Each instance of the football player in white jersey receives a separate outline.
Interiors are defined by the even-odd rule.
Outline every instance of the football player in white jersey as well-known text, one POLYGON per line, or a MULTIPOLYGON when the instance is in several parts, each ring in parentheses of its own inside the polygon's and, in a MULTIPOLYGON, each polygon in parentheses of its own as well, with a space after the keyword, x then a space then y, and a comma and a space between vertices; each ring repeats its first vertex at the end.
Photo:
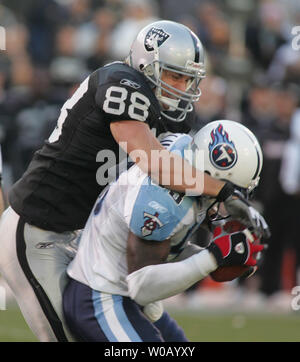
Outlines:
MULTIPOLYGON (((165 311, 162 315, 161 300, 183 291, 221 266, 245 265, 256 266, 255 254, 263 250, 264 245, 254 245, 255 235, 248 229, 230 234, 223 233, 220 227, 214 234, 215 238, 207 248, 203 249, 189 242, 189 236, 206 220, 208 211, 218 200, 209 196, 191 197, 175 193, 155 183, 135 165, 130 169, 122 173, 117 180, 100 195, 91 213, 80 239, 79 248, 76 256, 67 269, 70 281, 64 292, 64 312, 67 323, 79 341, 187 341, 184 333, 165 311)), ((194 138, 183 134, 171 134, 161 142, 171 151, 189 158, 196 168, 204 166, 204 171, 231 182, 249 193, 258 184, 259 176, 262 166, 262 154, 257 138, 245 127, 233 121, 217 121, 209 124, 197 133, 194 138)), ((268 231, 267 222, 250 206, 253 216, 262 227, 264 234, 268 231)))

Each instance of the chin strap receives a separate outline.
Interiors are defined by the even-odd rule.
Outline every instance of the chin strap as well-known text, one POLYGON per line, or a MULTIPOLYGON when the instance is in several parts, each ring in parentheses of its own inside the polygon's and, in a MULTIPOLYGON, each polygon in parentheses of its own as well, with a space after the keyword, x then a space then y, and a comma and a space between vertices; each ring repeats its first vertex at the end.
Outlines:
POLYGON ((167 108, 166 111, 176 111, 180 101, 180 99, 172 99, 168 97, 162 96, 161 93, 161 88, 159 94, 161 95, 156 95, 156 96, 161 103, 168 106, 168 110, 167 108))

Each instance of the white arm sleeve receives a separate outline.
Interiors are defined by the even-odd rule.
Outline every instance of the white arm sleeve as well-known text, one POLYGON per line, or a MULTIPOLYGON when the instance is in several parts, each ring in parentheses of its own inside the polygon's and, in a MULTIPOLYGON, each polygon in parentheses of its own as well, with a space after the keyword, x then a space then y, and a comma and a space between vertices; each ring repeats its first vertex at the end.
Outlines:
POLYGON ((167 298, 182 292, 198 281, 202 279, 217 268, 217 264, 213 255, 206 250, 204 250, 199 253, 192 256, 182 261, 178 262, 162 264, 146 266, 128 275, 126 279, 128 284, 129 296, 139 304, 143 306, 156 301, 167 298))
POLYGON ((199 253, 199 252, 204 250, 206 248, 203 248, 197 245, 192 243, 193 242, 188 241, 182 252, 172 260, 172 262, 176 262, 184 260, 193 255, 199 253))

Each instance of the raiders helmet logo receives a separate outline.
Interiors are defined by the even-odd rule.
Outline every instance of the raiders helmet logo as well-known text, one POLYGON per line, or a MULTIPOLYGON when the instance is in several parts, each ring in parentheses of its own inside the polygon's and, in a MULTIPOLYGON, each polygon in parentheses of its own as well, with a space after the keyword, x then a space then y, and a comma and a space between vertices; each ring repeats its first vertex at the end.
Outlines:
POLYGON ((211 141, 209 145, 209 154, 211 163, 217 168, 221 170, 226 170, 232 168, 235 164, 237 160, 237 152, 234 143, 229 140, 228 134, 223 128, 222 124, 219 124, 217 128, 211 132, 211 141))
POLYGON ((171 35, 167 33, 162 29, 152 27, 148 32, 146 35, 144 43, 145 49, 148 51, 153 51, 154 49, 154 41, 158 41, 157 42, 158 47, 162 45, 170 36, 171 35))

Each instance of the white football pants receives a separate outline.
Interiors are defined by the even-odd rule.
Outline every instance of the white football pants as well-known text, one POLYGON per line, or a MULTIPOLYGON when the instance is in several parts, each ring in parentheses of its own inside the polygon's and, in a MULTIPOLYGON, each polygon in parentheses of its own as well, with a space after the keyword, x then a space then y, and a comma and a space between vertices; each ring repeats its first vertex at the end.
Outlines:
POLYGON ((67 282, 66 268, 75 255, 77 246, 76 241, 79 232, 71 232, 57 233, 40 229, 24 222, 12 208, 8 208, 2 216, 0 224, 0 272, 13 292, 25 319, 31 329, 40 341, 75 341, 65 324, 62 309, 62 294, 67 282))

